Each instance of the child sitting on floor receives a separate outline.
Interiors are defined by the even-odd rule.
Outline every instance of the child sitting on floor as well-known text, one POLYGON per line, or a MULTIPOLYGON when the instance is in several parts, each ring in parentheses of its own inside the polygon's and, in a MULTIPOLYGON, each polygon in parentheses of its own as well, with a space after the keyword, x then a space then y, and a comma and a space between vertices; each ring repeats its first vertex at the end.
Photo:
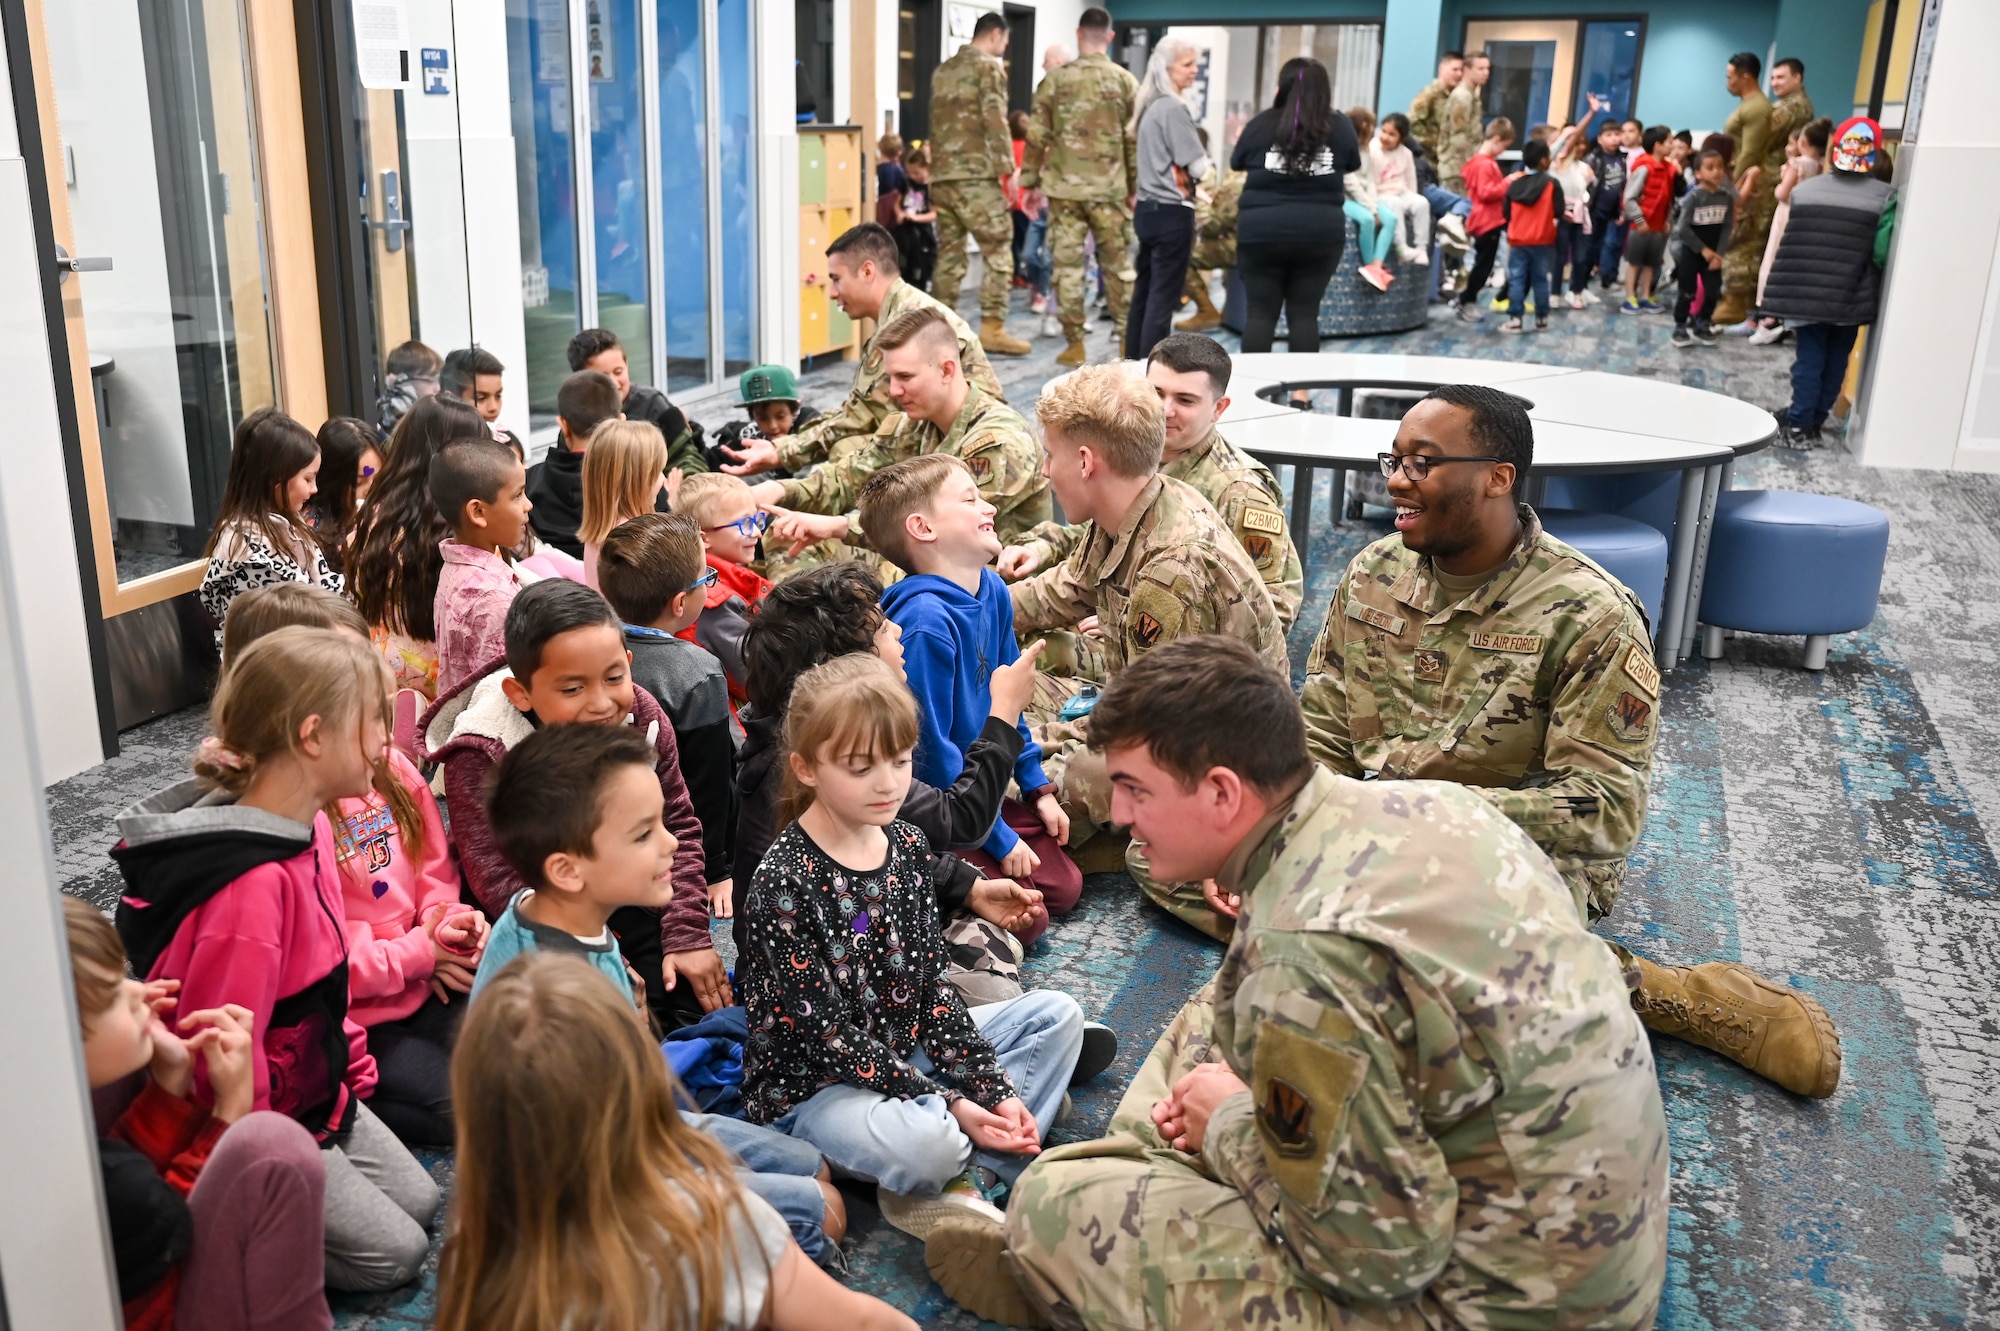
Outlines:
POLYGON ((668 827, 680 844, 674 874, 675 900, 663 911, 639 907, 622 908, 610 920, 625 955, 645 981, 648 1006, 665 1030, 676 1029, 732 1002, 729 981, 710 934, 702 834, 683 781, 672 723, 651 694, 633 684, 619 619, 599 594, 577 583, 552 578, 525 588, 509 607, 505 628, 506 658, 439 699, 418 724, 430 761, 443 765, 451 834, 468 887, 488 918, 497 921, 524 883, 498 848, 484 799, 489 775, 506 753, 541 728, 575 723, 630 727, 654 746, 654 769, 665 801, 668 827))
POLYGON ((658 499, 667 487, 667 450, 659 431, 644 421, 605 421, 592 433, 582 469, 583 487, 583 515, 578 535, 584 546, 585 584, 598 588, 596 569, 601 544, 617 525, 638 515, 655 512, 658 499))
POLYGON ((759 539, 771 522, 770 514, 760 511, 748 485, 739 477, 714 472, 690 476, 681 483, 674 507, 697 523, 708 566, 716 571, 719 580, 707 588, 702 616, 679 635, 700 644, 720 660, 729 681, 732 701, 739 705, 746 700, 741 639, 751 615, 774 585, 755 570, 759 539))
MULTIPOLYGON (((994 669, 1018 658, 1011 593, 990 565, 1003 548, 994 528, 995 507, 983 498, 969 469, 956 457, 934 454, 905 459, 874 473, 861 488, 860 520, 872 548, 910 575, 883 593, 882 612, 900 627, 904 674, 919 703, 920 731, 915 776, 936 787, 950 784, 964 767, 964 751, 979 737, 993 705, 988 681, 994 669)), ((1083 875, 1062 849, 1069 821, 1040 762, 1041 750, 1016 715, 1022 742, 1013 772, 1022 800, 1008 799, 971 863, 984 871, 1025 882, 1040 892, 1047 910, 1020 937, 1031 943, 1046 929, 1049 914, 1068 914, 1080 897, 1083 875)))
POLYGON ((740 975, 751 1036, 745 1047, 745 1116, 812 1142, 837 1170, 876 1183, 885 1219, 920 1239, 945 1215, 966 1207, 998 1220, 997 1202, 1052 1128, 1083 1044, 1085 1019, 1068 995, 1043 990, 969 1012, 947 975, 947 955, 931 897, 933 855, 922 831, 896 818, 909 789, 919 719, 913 698, 887 665, 873 655, 853 654, 814 668, 798 681, 787 713, 786 825, 756 871, 737 919, 740 975))
POLYGON ((619 388, 608 375, 591 369, 569 375, 556 394, 558 441, 528 472, 528 490, 536 511, 531 523, 540 540, 577 560, 585 556, 579 535, 583 514, 582 470, 590 438, 600 424, 623 418, 619 388))
MULTIPOLYGON (((525 885, 498 920, 473 990, 477 1011, 495 977, 522 953, 563 952, 585 960, 627 998, 632 1014, 643 1025, 644 985, 625 966, 610 920, 621 909, 661 910, 674 897, 677 839, 663 826, 664 798, 651 767, 655 752, 644 736, 626 728, 571 725, 541 730, 508 753, 495 772, 487 808, 500 848, 525 885)), ((729 1118, 692 1114, 696 1127, 726 1145, 745 1163, 742 1181, 780 1211, 810 1255, 830 1257, 845 1229, 844 1205, 817 1151, 778 1132, 729 1118)))
POLYGON ((633 677, 665 709, 675 733, 682 773, 701 826, 711 912, 719 919, 732 916, 731 840, 736 820, 734 773, 736 744, 740 731, 730 711, 726 678, 718 660, 698 644, 675 636, 698 621, 706 592, 718 577, 714 569, 705 567, 698 528, 686 514, 647 514, 624 523, 606 537, 599 564, 603 593, 621 619, 633 677))
POLYGON ((574 957, 542 953, 517 959, 489 983, 467 1021, 454 1078, 467 1109, 460 1128, 453 1218, 439 1268, 437 1331, 543 1331, 547 1328, 658 1328, 662 1331, 784 1331, 833 1326, 852 1331, 915 1331, 916 1323, 866 1295, 849 1290, 805 1260, 778 1213, 732 1174, 727 1154, 676 1109, 673 1077, 614 992, 574 957))
MULTIPOLYGON (((429 1175, 365 1103, 378 1079, 364 1031, 348 1014, 348 948, 333 832, 323 809, 388 785, 385 758, 389 732, 387 668, 369 646, 337 631, 287 626, 249 645, 225 668, 210 709, 213 731, 196 756, 196 777, 135 805, 117 819, 122 841, 112 852, 126 883, 115 923, 135 968, 150 981, 180 981, 179 1002, 193 1012, 237 1006, 257 1015, 251 1047, 252 1105, 295 1118, 321 1141, 326 1171, 325 1280, 336 1290, 385 1290, 417 1276, 440 1195, 429 1175)), ((198 1069, 192 1098, 212 1111, 221 1093, 198 1069)))
POLYGON ((531 505, 526 496, 526 472, 509 447, 487 437, 455 439, 442 448, 430 468, 428 486, 433 503, 454 527, 456 536, 440 544, 442 563, 434 605, 440 693, 448 692, 489 666, 503 652, 506 609, 525 582, 512 553, 527 532, 531 505))
MULTIPOLYGON (((775 441, 795 433, 819 418, 819 412, 800 403, 795 372, 783 365, 758 365, 744 372, 739 379, 740 402, 750 419, 723 425, 707 453, 711 470, 720 470, 725 464, 742 462, 740 450, 745 442, 756 440, 775 441)), ((782 469, 767 474, 774 478, 784 478, 790 474, 782 469)))
POLYGON ((169 1023, 177 1004, 174 980, 147 985, 126 977, 126 953, 110 923, 86 902, 65 895, 62 901, 87 1077, 94 1093, 135 1091, 97 1145, 124 1324, 137 1331, 222 1327, 288 1331, 322 1331, 330 1322, 323 1277, 325 1167, 313 1135, 283 1114, 255 1111, 251 1059, 255 1014, 233 1006, 190 1012, 169 1023), (212 1110, 193 1101, 197 1055, 213 1097, 212 1110))
POLYGON ((288 581, 307 583, 338 592, 344 589, 341 576, 333 571, 308 519, 308 508, 317 491, 320 450, 314 435, 296 420, 274 408, 262 408, 247 415, 236 429, 220 510, 204 551, 208 562, 199 590, 201 605, 215 623, 218 636, 232 599, 250 588, 288 581))
MULTIPOLYGON (((341 800, 332 813, 349 948, 348 983, 351 1018, 366 1030, 379 1077, 367 1104, 407 1145, 449 1148, 453 1138, 449 1064, 458 1026, 471 985, 488 932, 477 909, 462 904, 459 874, 435 802, 422 774, 405 754, 391 747, 386 765, 389 778, 361 797, 341 800)), ((366 644, 367 624, 351 603, 317 588, 286 584, 247 592, 234 603, 224 630, 223 660, 230 663, 252 642, 288 625, 339 630, 366 644)))

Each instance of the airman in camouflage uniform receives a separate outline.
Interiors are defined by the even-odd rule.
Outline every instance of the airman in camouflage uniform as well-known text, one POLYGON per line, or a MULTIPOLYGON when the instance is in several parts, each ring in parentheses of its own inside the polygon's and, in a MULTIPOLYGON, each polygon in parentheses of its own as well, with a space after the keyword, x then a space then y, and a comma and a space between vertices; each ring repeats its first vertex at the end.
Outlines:
POLYGON ((1445 105, 1454 89, 1463 78, 1464 62, 1444 60, 1439 63, 1439 77, 1420 91, 1412 101, 1407 114, 1411 129, 1411 137, 1422 146, 1435 166, 1442 133, 1442 118, 1445 105), (1455 66, 1456 77, 1451 77, 1455 66))
POLYGON ((1437 148, 1436 166, 1440 184, 1449 191, 1462 195, 1466 192, 1462 173, 1464 165, 1479 149, 1484 139, 1484 95, 1486 76, 1481 70, 1490 70, 1490 63, 1484 55, 1468 57, 1465 77, 1446 99, 1441 116, 1437 148))
POLYGON ((1177 331, 1201 331, 1220 326, 1221 314, 1214 309, 1208 292, 1208 271, 1235 267, 1237 252, 1237 231, 1241 193, 1248 175, 1241 171, 1225 171, 1218 180, 1209 181, 1209 200, 1196 202, 1196 239, 1191 252, 1184 296, 1197 303, 1197 314, 1174 325, 1177 331))
POLYGON ((1011 133, 1007 123, 1007 92, 1004 65, 988 47, 1005 48, 1007 27, 998 15, 980 19, 989 28, 940 64, 933 74, 930 114, 933 165, 931 200, 936 210, 939 253, 932 285, 933 297, 954 310, 967 265, 966 236, 977 237, 984 265, 981 289, 982 337, 990 350, 1025 355, 1031 347, 1004 334, 1013 274, 1011 218, 1000 183, 1014 173, 1011 133))
POLYGON ((1086 234, 1094 236, 1108 302, 1114 319, 1114 345, 1122 345, 1134 272, 1131 259, 1133 239, 1129 201, 1137 192, 1136 141, 1127 128, 1137 95, 1137 79, 1100 51, 1087 53, 1045 75, 1035 94, 1019 179, 1022 188, 1041 188, 1049 199, 1049 234, 1061 323, 1070 344, 1057 359, 1064 365, 1082 364, 1085 326, 1084 245, 1086 234))
POLYGON ((1723 263, 1723 297, 1714 316, 1722 324, 1740 322, 1756 299, 1758 280, 1776 210, 1775 190, 1787 161, 1785 151, 1790 135, 1814 119, 1814 106, 1801 85, 1774 104, 1753 88, 1756 103, 1747 94, 1727 124, 1741 126, 1746 137, 1739 139, 1735 162, 1740 174, 1755 166, 1759 171, 1746 196, 1739 197, 1737 225, 1723 263), (1751 157, 1749 143, 1758 139, 1758 125, 1768 125, 1761 137, 1761 152, 1751 157), (1761 116, 1756 102, 1763 103, 1761 116))

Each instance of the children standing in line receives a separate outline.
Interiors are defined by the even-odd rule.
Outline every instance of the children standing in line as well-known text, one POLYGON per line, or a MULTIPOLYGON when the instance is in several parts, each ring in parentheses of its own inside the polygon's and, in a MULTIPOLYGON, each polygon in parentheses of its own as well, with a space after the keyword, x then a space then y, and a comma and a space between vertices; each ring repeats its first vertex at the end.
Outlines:
POLYGON ((1728 248, 1733 229, 1736 199, 1723 154, 1709 149, 1695 158, 1696 183, 1683 200, 1680 216, 1671 236, 1677 285, 1672 342, 1676 347, 1714 346, 1717 338, 1711 327, 1710 314, 1720 296, 1722 257, 1728 248))
POLYGON ((703 615, 692 625, 680 631, 680 636, 699 643, 722 663, 729 682, 732 701, 739 706, 745 699, 742 639, 751 615, 774 586, 755 569, 760 539, 771 523, 771 515, 760 510, 748 484, 740 478, 718 472, 686 478, 680 488, 676 508, 696 521, 708 566, 717 573, 717 581, 706 588, 703 615))
POLYGON ((313 434, 284 412, 266 407, 246 415, 235 430, 227 479, 217 519, 204 551, 208 563, 200 588, 200 601, 219 631, 232 600, 249 588, 287 581, 306 582, 338 592, 343 588, 341 576, 332 570, 307 518, 308 505, 316 493, 321 451, 313 434))
POLYGON ((704 564, 699 532, 690 516, 677 514, 644 514, 621 525, 606 538, 599 562, 603 594, 620 617, 634 681, 656 699, 669 717, 675 734, 681 771, 702 830, 710 909, 718 919, 732 916, 731 842, 736 821, 735 772, 736 728, 730 710, 727 681, 719 661, 703 647, 675 635, 694 624, 702 612, 705 592, 718 575, 704 564))
POLYGON ((1653 126, 1643 131, 1640 153, 1629 160, 1624 196, 1624 216, 1630 229, 1625 246, 1625 299, 1619 310, 1623 314, 1659 313, 1664 309, 1653 300, 1658 271, 1665 257, 1674 178, 1672 169, 1655 151, 1672 136, 1667 126, 1653 126))
POLYGON ((1557 227, 1565 206, 1562 188, 1547 172, 1551 149, 1544 139, 1531 139, 1522 150, 1522 169, 1509 177, 1505 190, 1509 247, 1509 317, 1500 330, 1509 334, 1523 331, 1524 303, 1532 287, 1538 331, 1547 329, 1549 323, 1551 272, 1555 263, 1557 227))
POLYGON ((1465 225, 1473 240, 1474 260, 1458 302, 1458 317, 1471 323, 1483 320, 1484 289, 1491 276, 1506 221, 1504 203, 1506 186, 1496 160, 1516 138, 1512 122, 1504 115, 1488 121, 1482 146, 1465 164, 1462 173, 1472 212, 1465 225))
POLYGON ((255 1015, 234 1005, 176 1015, 175 982, 145 985, 126 977, 127 955, 110 923, 86 902, 65 895, 62 901, 87 1077, 93 1091, 114 1091, 136 1073, 147 1075, 97 1145, 124 1324, 135 1331, 322 1331, 331 1321, 324 1290, 325 1167, 313 1135, 283 1114, 254 1111, 251 1058, 255 1015), (193 1079, 197 1058, 212 1092, 212 1109, 195 1103, 193 1079))
MULTIPOLYGON (((898 462, 871 475, 861 491, 860 521, 872 547, 910 576, 888 588, 882 598, 883 613, 900 627, 904 674, 919 705, 920 731, 915 776, 938 788, 950 786, 964 769, 966 751, 981 734, 992 705, 988 681, 993 671, 1019 658, 1011 597, 1006 584, 990 566, 1003 548, 994 528, 994 512, 961 459, 934 453, 898 462)), ((1046 929, 1049 915, 1067 914, 1081 897, 1082 873, 1063 850, 1069 821, 1040 762, 1040 749, 1017 716, 1022 745, 1013 770, 1022 801, 1007 800, 972 863, 985 871, 1024 882, 1041 893, 1046 909, 1020 937, 1031 943, 1046 929)))
POLYGON ((467 1023, 455 1083, 467 1107, 458 1140, 456 1197, 439 1273, 437 1331, 542 1331, 546 1328, 659 1328, 663 1331, 796 1331, 837 1326, 852 1331, 916 1331, 916 1322, 818 1271, 790 1240, 784 1220, 733 1176, 727 1154, 675 1107, 673 1081, 658 1050, 640 1033, 615 993, 572 956, 538 955, 520 959, 492 980, 467 1023))
POLYGON ((622 418, 619 389, 609 376, 597 371, 579 371, 563 381, 557 396, 559 443, 527 472, 528 493, 534 507, 533 528, 542 541, 580 561, 585 555, 579 533, 583 516, 582 469, 591 434, 604 422, 622 418))
MULTIPOLYGON (((112 854, 127 882, 116 923, 134 967, 150 981, 179 981, 179 1002, 190 1012, 237 1006, 254 1014, 251 1050, 252 1105, 294 1117, 321 1141, 326 1171, 326 1285, 345 1290, 387 1289, 415 1278, 440 1196, 430 1176, 364 1102, 378 1079, 363 1029, 348 1016, 349 956, 333 833, 322 810, 336 801, 362 798, 383 782, 389 730, 385 668, 369 647, 335 631, 289 626, 251 644, 225 669, 210 710, 214 732, 198 752, 196 776, 132 807, 117 819, 122 839, 112 854)), ((193 1079, 195 1103, 214 1108, 220 1092, 199 1069, 193 1079)))
POLYGON ((932 853, 921 831, 896 819, 908 789, 919 722, 914 701, 885 663, 855 654, 815 668, 798 682, 788 711, 786 811, 794 816, 760 864, 738 917, 739 965, 751 1034, 745 1050, 745 1116, 811 1141, 839 1171, 877 1183, 886 1220, 918 1238, 959 1207, 998 1218, 997 1202, 1052 1128, 1083 1043, 1084 1019, 1066 994, 1041 990, 970 1013, 946 976, 947 955, 930 898, 932 853))
POLYGON ((485 436, 451 441, 431 464, 428 488, 434 505, 455 527, 455 536, 441 544, 442 566, 434 604, 440 692, 448 692, 485 669, 503 653, 507 608, 524 583, 511 553, 528 531, 532 505, 526 494, 526 472, 509 447, 485 436))
POLYGON ((596 571, 599 547, 614 528, 632 517, 656 511, 656 505, 667 486, 667 450, 658 430, 644 421, 605 421, 592 433, 582 469, 582 517, 578 533, 584 547, 585 583, 597 588, 596 571))
MULTIPOLYGON (((1617 279, 1626 232, 1623 214, 1627 159, 1623 144, 1625 130, 1618 122, 1607 119, 1598 129, 1596 144, 1585 159, 1595 181, 1590 197, 1591 229, 1598 239, 1590 250, 1599 279, 1599 290, 1609 290, 1617 279)), ((1599 303, 1601 298, 1586 288, 1586 303, 1599 303)))

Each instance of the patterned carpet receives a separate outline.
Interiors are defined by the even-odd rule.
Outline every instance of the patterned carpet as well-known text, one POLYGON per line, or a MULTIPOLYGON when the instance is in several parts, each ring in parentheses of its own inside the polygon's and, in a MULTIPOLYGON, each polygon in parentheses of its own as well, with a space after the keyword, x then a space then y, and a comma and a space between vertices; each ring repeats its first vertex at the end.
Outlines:
MULTIPOLYGON (((1624 896, 1604 932, 1664 962, 1735 957, 1808 988, 1825 1002, 1845 1034, 1845 1084, 1831 1101, 1803 1103, 1700 1051, 1664 1039, 1656 1045, 1675 1157, 1670 1276, 1660 1326, 1678 1331, 1745 1328, 1979 1327, 1994 1324, 2000 1253, 2000 909, 1992 826, 2000 826, 2000 736, 1992 719, 2000 686, 2000 477, 1881 471, 1857 466, 1839 448, 1806 456, 1762 455, 1739 467, 1737 484, 1844 494, 1885 508, 1894 524, 1880 615, 1868 631, 1837 640, 1823 675, 1798 670, 1799 641, 1736 637, 1719 663, 1696 660, 1668 676, 1652 805, 1624 896)), ((1091 878, 1081 907, 1032 952, 1030 982, 1068 990, 1124 1039, 1119 1065, 1082 1091, 1063 1139, 1100 1130, 1136 1061, 1220 955, 1218 947, 1140 903, 1123 874, 1091 878)), ((1771 407, 1784 402, 1790 352, 1727 339, 1717 350, 1672 350, 1665 319, 1619 317, 1604 307, 1556 314, 1550 333, 1512 338, 1435 313, 1424 331, 1332 344, 1332 348, 1527 359, 1668 378, 1771 407)), ((204 725, 186 712, 128 734, 122 757, 51 789, 50 806, 66 888, 106 904, 114 894, 108 818, 123 804, 175 778, 204 725)), ((927 1280, 918 1246, 882 1224, 868 1196, 852 1192, 851 1282, 905 1308, 925 1327, 973 1327, 927 1280)), ((1356 550, 1388 529, 1375 520, 1328 527, 1324 497, 1307 548, 1310 590, 1291 652, 1299 669, 1340 570, 1356 550)), ((426 1324, 432 1299, 431 1278, 390 1296, 338 1300, 341 1326, 379 1328, 426 1324)), ((1015 404, 1030 404, 1061 342, 1042 338, 1034 355, 997 366, 1015 404)), ((852 371, 833 364, 805 378, 807 399, 827 405, 852 371)))

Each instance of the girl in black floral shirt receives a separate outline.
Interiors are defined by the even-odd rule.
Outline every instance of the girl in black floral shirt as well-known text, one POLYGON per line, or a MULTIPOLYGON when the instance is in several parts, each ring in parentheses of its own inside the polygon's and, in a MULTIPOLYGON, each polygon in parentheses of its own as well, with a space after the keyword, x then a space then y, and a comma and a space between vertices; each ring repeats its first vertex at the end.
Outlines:
POLYGON ((921 831, 895 819, 908 788, 918 722, 913 698, 891 670, 873 655, 855 654, 818 666, 798 680, 787 714, 786 824, 754 875, 738 918, 739 987, 751 1028, 745 1054, 745 1116, 811 1141, 838 1171, 879 1183, 884 1217, 919 1238, 954 1208, 971 1208, 998 1218, 995 1204, 1052 1127, 1083 1040, 1083 1015, 1069 996, 1045 990, 969 1011, 948 979, 931 883, 931 852, 921 831))

